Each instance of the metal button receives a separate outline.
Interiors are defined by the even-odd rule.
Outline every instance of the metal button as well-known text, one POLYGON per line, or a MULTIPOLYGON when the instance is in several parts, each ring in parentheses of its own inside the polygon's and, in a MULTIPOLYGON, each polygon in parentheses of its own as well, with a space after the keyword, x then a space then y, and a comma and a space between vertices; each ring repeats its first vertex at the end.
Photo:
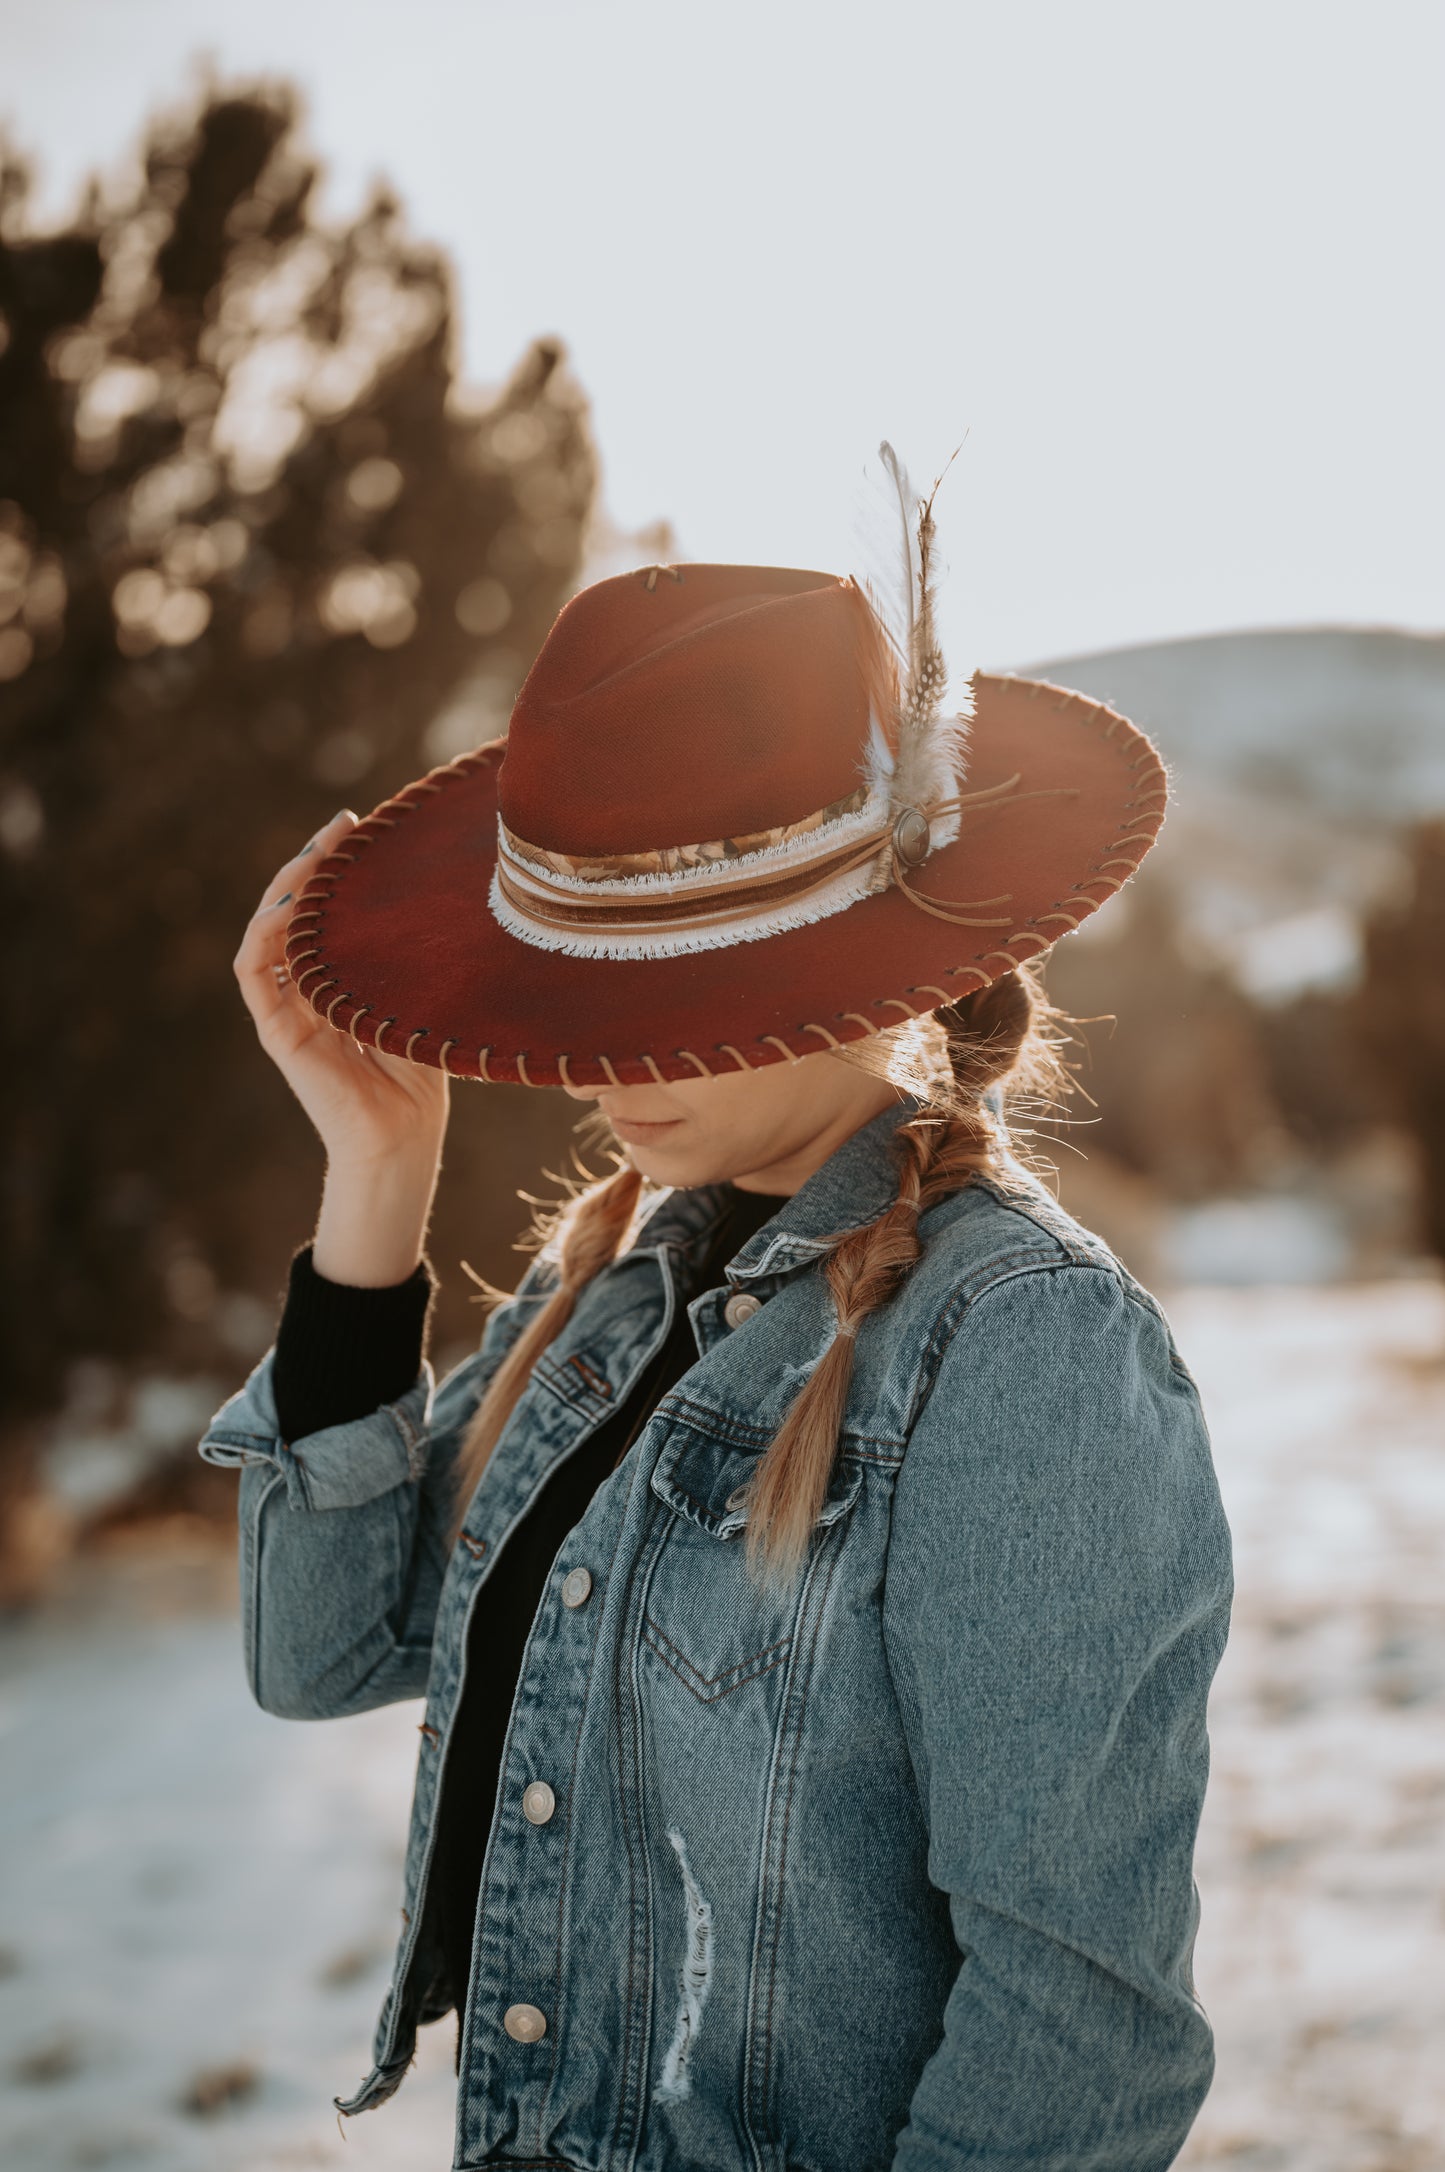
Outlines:
POLYGON ((535 1825, 545 1824, 553 1816, 556 1806, 556 1800, 553 1790, 545 1781, 534 1781, 527 1786, 522 1797, 522 1809, 527 1820, 535 1825))
POLYGON ((562 1583, 561 1594, 564 1605, 570 1608, 580 1607, 588 1598, 592 1589, 592 1578, 586 1566, 576 1566, 568 1572, 562 1583))
POLYGON ((723 1310, 723 1318, 730 1329, 738 1328, 762 1309, 762 1299, 749 1292, 736 1292, 726 1300, 723 1310))
POLYGON ((507 2034, 516 2041, 527 2043, 538 2041, 545 2033, 547 2025, 546 2018, 540 2009, 533 2005, 519 2002, 508 2007, 503 2015, 503 2025, 507 2034))
POLYGON ((931 841, 931 830, 929 820, 919 809, 910 807, 904 809, 897 817, 892 829, 892 841, 895 854, 903 866, 911 868, 919 865, 928 857, 931 841))

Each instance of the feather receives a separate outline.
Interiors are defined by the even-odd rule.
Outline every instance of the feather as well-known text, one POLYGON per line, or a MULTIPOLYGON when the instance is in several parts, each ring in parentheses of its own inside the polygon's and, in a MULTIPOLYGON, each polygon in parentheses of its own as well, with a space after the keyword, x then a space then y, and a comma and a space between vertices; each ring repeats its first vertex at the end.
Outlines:
POLYGON ((854 517, 854 551, 859 570, 854 579, 884 637, 884 647, 900 676, 905 668, 911 640, 914 588, 912 514, 907 495, 907 484, 890 446, 880 448, 882 469, 870 462, 865 466, 854 517))
POLYGON ((880 444, 879 452, 899 514, 898 542, 900 577, 897 593, 897 606, 893 637, 901 666, 907 667, 915 641, 917 567, 914 554, 912 491, 906 472, 891 444, 885 440, 880 444))
MULTIPOLYGON (((924 808, 955 797, 963 782, 969 719, 965 711, 946 718, 942 713, 948 678, 936 625, 937 593, 935 499, 956 451, 924 499, 917 495, 893 446, 885 440, 878 449, 886 480, 891 521, 896 518, 892 577, 884 584, 865 577, 860 584, 898 664, 899 691, 894 715, 881 721, 882 734, 875 733, 869 761, 880 785, 886 784, 891 814, 896 815, 906 808, 924 808)), ((957 815, 939 817, 934 824, 934 844, 957 834, 957 815)))

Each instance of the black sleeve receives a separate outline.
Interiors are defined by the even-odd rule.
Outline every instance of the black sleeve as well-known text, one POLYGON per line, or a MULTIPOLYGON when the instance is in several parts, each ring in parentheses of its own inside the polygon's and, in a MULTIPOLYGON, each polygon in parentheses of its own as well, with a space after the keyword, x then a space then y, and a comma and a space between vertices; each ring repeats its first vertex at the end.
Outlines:
POLYGON ((309 1244, 293 1255, 284 1305, 275 1339, 273 1386, 281 1435, 288 1443, 331 1425, 362 1417, 404 1394, 417 1378, 425 1348, 429 1310, 437 1283, 426 1258, 406 1281, 388 1287, 366 1288, 338 1284, 316 1272, 309 1244))

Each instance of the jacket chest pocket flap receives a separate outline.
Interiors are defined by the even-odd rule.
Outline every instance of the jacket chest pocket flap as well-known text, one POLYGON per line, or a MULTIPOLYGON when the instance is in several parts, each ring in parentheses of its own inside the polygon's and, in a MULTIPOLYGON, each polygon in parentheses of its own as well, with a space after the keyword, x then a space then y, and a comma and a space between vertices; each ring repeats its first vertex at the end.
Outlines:
MULTIPOLYGON (((685 1426, 679 1428, 660 1454, 650 1479, 652 1492, 677 1514, 709 1536, 726 1541, 741 1537, 749 1519, 742 1495, 761 1459, 761 1451, 739 1448, 685 1426)), ((861 1485, 862 1471, 858 1460, 840 1456, 835 1462, 824 1504, 815 1522, 815 1530, 826 1528, 843 1516, 853 1504, 861 1485)))
MULTIPOLYGON (((782 1682, 807 1578, 798 1578, 790 1590, 763 1592, 747 1570, 741 1541, 749 1517, 739 1495, 759 1463, 761 1451, 740 1449, 687 1427, 680 1427, 662 1452, 649 1480, 654 1493, 670 1512, 650 1585, 641 1636, 660 1666, 659 1685, 679 1686, 702 1705, 716 1705, 751 1682, 760 1686, 728 1711, 763 1713, 749 1701, 782 1682)), ((857 1461, 839 1459, 816 1527, 820 1532, 843 1518, 858 1494, 862 1473, 857 1461)))

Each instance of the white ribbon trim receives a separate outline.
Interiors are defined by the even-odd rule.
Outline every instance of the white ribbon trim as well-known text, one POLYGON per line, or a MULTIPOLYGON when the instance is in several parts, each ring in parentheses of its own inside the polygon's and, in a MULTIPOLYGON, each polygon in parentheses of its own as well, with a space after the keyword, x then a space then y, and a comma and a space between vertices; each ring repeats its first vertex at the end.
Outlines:
MULTIPOLYGON (((832 917, 887 886, 892 876, 889 850, 798 898, 710 925, 644 923, 635 928, 559 926, 529 914, 514 893, 537 900, 538 906, 610 902, 624 911, 629 899, 654 901, 659 897, 695 900, 702 916, 712 889, 806 869, 859 839, 886 827, 891 818, 892 753, 875 719, 871 724, 864 771, 869 796, 861 807, 817 828, 755 851, 686 868, 615 877, 570 876, 516 853, 498 817, 498 864, 490 885, 488 905, 501 927, 534 948, 568 956, 625 959, 678 956, 727 948, 767 938, 832 917), (503 895, 500 872, 504 867, 513 898, 503 895)), ((937 817, 931 825, 930 851, 957 838, 961 816, 956 809, 937 817)))

